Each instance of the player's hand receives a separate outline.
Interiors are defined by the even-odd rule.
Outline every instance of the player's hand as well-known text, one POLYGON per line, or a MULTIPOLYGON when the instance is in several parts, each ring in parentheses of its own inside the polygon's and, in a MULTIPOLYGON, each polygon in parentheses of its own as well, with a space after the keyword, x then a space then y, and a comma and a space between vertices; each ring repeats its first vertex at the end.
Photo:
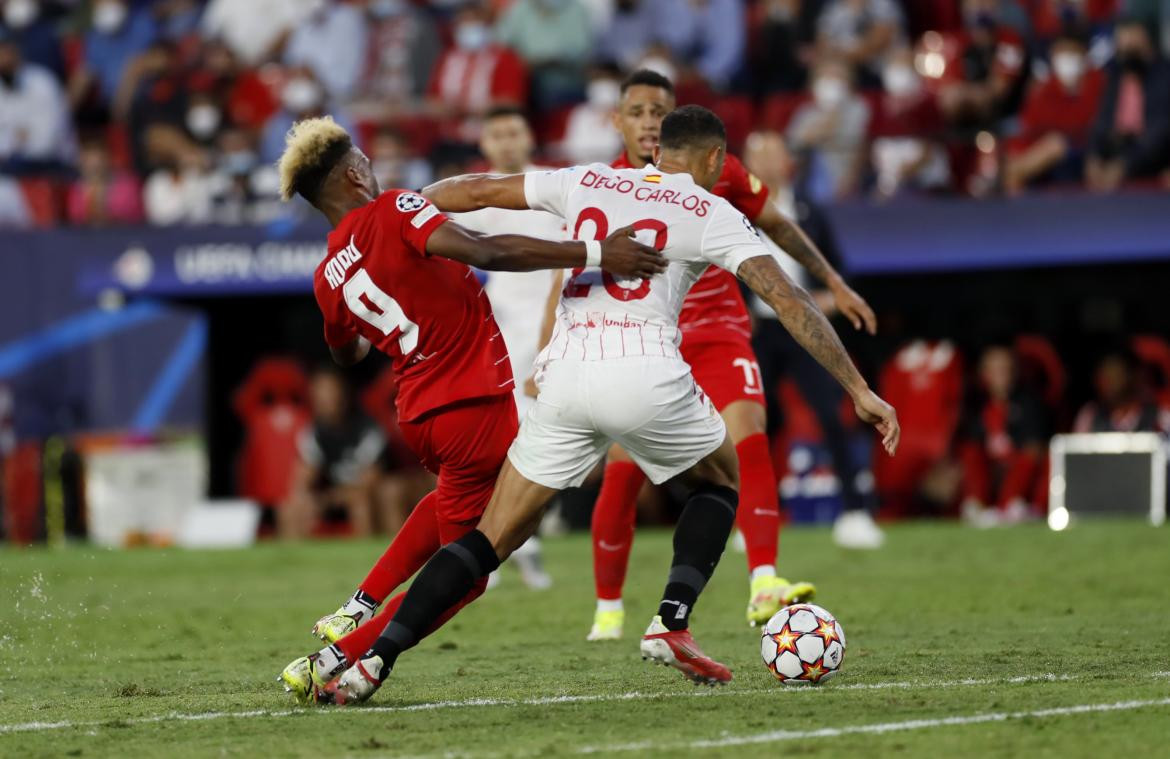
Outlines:
POLYGON ((658 250, 637 242, 634 238, 635 231, 632 226, 626 226, 613 232, 601 243, 602 253, 601 267, 608 272, 625 277, 648 279, 665 270, 668 262, 658 250))
POLYGON ((870 335, 875 335, 877 331, 877 322, 875 313, 866 301, 842 280, 831 288, 837 308, 850 322, 856 330, 861 330, 863 326, 870 335))
POLYGON ((882 445, 891 457, 895 454, 900 438, 900 428, 895 409, 868 388, 854 398, 856 413, 861 420, 875 427, 882 436, 882 445))

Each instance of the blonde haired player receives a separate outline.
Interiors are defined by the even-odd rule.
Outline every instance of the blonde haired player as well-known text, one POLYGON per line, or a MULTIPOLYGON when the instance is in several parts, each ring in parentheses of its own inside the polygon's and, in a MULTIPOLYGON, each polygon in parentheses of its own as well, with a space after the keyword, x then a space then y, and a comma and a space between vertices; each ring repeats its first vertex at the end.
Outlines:
MULTIPOLYGON (((477 525, 518 425, 508 353, 487 299, 470 266, 491 271, 526 271, 597 263, 619 275, 652 276, 666 266, 662 257, 621 229, 602 243, 554 242, 517 235, 480 235, 451 222, 420 194, 399 190, 380 191, 368 159, 340 126, 326 117, 298 122, 290 131, 279 167, 284 198, 300 195, 324 215, 331 225, 326 254, 313 276, 314 292, 324 318, 324 337, 335 360, 345 367, 364 359, 372 345, 390 357, 400 384, 396 404, 404 438, 423 463, 438 475, 436 489, 422 499, 385 553, 339 612, 322 619, 313 631, 332 645, 289 664, 280 677, 299 700, 312 700, 320 688, 366 651, 401 600, 393 598, 371 622, 377 606, 439 547, 466 534, 477 525)), ((483 590, 484 582, 478 581, 443 611, 449 617, 483 590)))

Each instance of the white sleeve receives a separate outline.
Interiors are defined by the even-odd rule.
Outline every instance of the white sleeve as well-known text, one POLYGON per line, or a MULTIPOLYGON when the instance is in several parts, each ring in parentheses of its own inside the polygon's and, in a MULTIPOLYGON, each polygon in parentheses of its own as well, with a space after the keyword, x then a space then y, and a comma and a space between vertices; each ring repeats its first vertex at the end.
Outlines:
POLYGON ((741 264, 748 259, 763 255, 773 255, 762 242, 758 232, 745 216, 724 200, 714 206, 713 216, 704 233, 701 249, 703 259, 736 275, 741 264))
POLYGON ((530 209, 546 211, 562 218, 566 216, 569 194, 580 182, 583 176, 582 167, 571 167, 562 169, 543 171, 532 171, 525 174, 525 196, 530 209))

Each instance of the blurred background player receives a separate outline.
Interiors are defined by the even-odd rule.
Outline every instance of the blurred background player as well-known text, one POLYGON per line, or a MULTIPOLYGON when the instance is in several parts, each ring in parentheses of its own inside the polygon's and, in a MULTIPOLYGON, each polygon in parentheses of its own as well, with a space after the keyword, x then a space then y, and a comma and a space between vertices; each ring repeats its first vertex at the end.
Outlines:
POLYGON ((313 420, 301 433, 298 442, 299 464, 295 471, 288 502, 278 512, 278 529, 283 538, 305 538, 316 523, 332 509, 343 510, 355 536, 370 536, 377 528, 385 532, 396 521, 393 516, 380 510, 378 461, 386 446, 385 439, 377 424, 354 410, 345 380, 335 367, 322 366, 311 376, 309 397, 313 420))
MULTIPOLYGON (((698 382, 724 418, 740 462, 742 495, 737 520, 746 542, 751 587, 746 619, 752 624, 762 624, 784 604, 811 598, 816 590, 810 583, 792 583, 775 573, 780 518, 776 483, 766 433, 765 392, 750 341, 751 321, 734 275, 711 266, 693 287, 684 302, 678 322, 683 334, 682 351, 698 382)), ((617 448, 611 450, 592 521, 595 579, 598 603, 588 640, 620 639, 625 616, 621 597, 633 536, 636 496, 645 481, 643 473, 617 448)), ((876 332, 876 320, 871 309, 847 284, 799 228, 767 202, 768 189, 732 155, 727 155, 713 193, 726 199, 826 286, 855 328, 876 332)), ((611 164, 615 168, 640 168, 650 163, 664 117, 675 108, 674 87, 668 78, 646 69, 633 72, 623 83, 613 125, 622 135, 626 150, 611 164)))
MULTIPOLYGON (((529 390, 540 339, 540 317, 550 288, 556 275, 548 269, 528 272, 492 272, 487 274, 484 288, 491 302, 494 316, 507 345, 510 363, 516 383, 513 391, 521 421, 534 399, 529 390)), ((544 169, 530 164, 535 140, 522 110, 514 106, 497 106, 485 116, 479 145, 490 171, 499 174, 515 174, 544 169)), ((485 234, 515 232, 549 240, 565 240, 564 221, 553 215, 542 211, 489 209, 451 215, 461 226, 485 234)), ((542 567, 539 538, 533 536, 511 556, 525 584, 532 589, 543 589, 551 586, 552 580, 542 567)), ((498 571, 492 573, 488 587, 494 586, 500 577, 498 571)))
MULTIPOLYGON (((875 549, 882 546, 884 535, 871 516, 872 486, 864 493, 862 485, 872 482, 872 474, 860 464, 850 448, 849 434, 842 423, 840 411, 843 396, 839 387, 775 319, 773 312, 757 299, 753 299, 753 311, 757 317, 753 346, 759 360, 764 388, 775 388, 782 375, 790 377, 813 412, 821 428, 828 454, 840 485, 842 512, 834 523, 833 536, 836 543, 844 548, 875 549)), ((749 170, 762 181, 768 192, 767 202, 783 215, 797 223, 830 261, 839 261, 837 246, 830 222, 820 206, 794 187, 796 163, 781 133, 764 130, 750 135, 746 143, 745 163, 749 170)), ((807 272, 791 258, 782 255, 777 258, 793 280, 806 286, 823 312, 830 316, 836 313, 836 305, 831 293, 815 287, 807 272)), ((783 425, 784 415, 776 392, 768 392, 766 396, 769 434, 783 425)), ((765 245, 774 245, 770 239, 764 239, 765 245)))

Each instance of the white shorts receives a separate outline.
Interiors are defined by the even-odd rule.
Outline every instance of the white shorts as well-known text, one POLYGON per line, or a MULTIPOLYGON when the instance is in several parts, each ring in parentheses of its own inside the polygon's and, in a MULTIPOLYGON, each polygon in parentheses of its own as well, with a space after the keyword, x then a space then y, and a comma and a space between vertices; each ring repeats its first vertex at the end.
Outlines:
POLYGON ((579 485, 614 442, 620 444, 652 482, 659 484, 683 472, 717 449, 727 435, 723 420, 691 375, 690 368, 682 359, 639 357, 596 361, 553 361, 538 374, 539 397, 526 415, 508 455, 513 466, 528 480, 557 490, 579 485))

